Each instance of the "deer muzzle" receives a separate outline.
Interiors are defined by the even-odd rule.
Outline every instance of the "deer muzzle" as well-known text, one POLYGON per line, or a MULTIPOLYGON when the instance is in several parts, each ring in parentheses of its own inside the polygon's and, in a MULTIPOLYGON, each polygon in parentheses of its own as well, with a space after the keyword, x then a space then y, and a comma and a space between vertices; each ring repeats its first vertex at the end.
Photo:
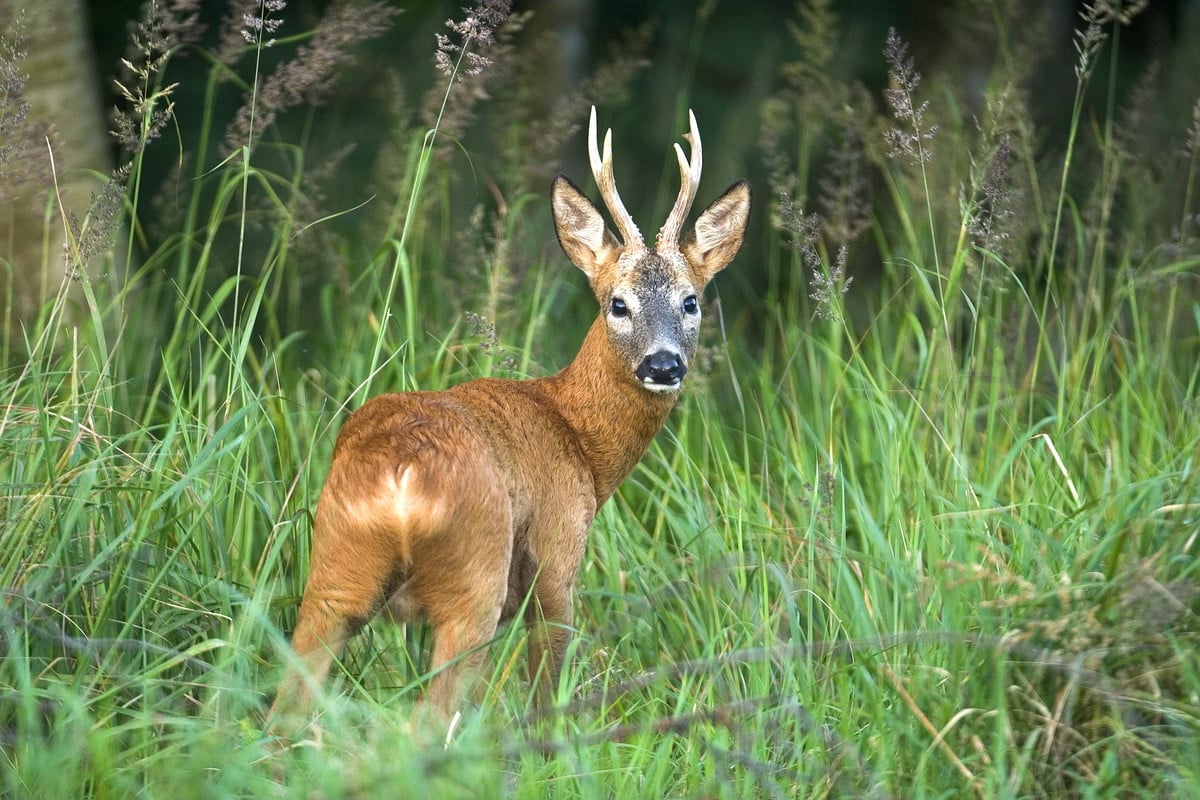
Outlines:
POLYGON ((636 376, 646 388, 652 391, 672 391, 678 389, 688 369, 679 353, 667 350, 659 350, 646 356, 636 370, 636 376))

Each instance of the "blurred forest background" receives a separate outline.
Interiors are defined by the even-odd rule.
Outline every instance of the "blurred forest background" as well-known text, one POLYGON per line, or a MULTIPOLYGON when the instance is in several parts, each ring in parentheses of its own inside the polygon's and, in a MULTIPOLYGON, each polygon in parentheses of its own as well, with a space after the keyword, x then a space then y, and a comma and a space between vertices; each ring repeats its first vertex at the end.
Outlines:
MULTIPOLYGON (((661 219, 676 190, 670 149, 686 107, 695 108, 707 147, 702 203, 736 179, 749 176, 756 190, 756 231, 788 227, 776 208, 837 214, 816 200, 831 183, 842 180, 843 200, 867 208, 883 189, 880 170, 862 157, 880 149, 888 63, 881 55, 889 29, 895 28, 927 85, 936 115, 951 113, 965 129, 982 128, 987 97, 1012 94, 1007 113, 1024 129, 1014 157, 1045 161, 1068 146, 1082 3, 1065 1, 1001 3, 868 0, 864 2, 655 3, 547 0, 517 4, 492 58, 497 63, 451 96, 438 152, 456 216, 444 223, 466 241, 471 230, 503 225, 504 209, 526 193, 543 194, 554 173, 585 177, 583 123, 592 102, 615 133, 618 175, 636 219, 661 219), (855 176, 837 176, 838 151, 855 176)), ((263 142, 299 142, 305 165, 292 165, 302 199, 301 224, 324 220, 298 242, 307 286, 338 279, 337 260, 365 259, 363 226, 380 217, 406 147, 406 131, 432 125, 440 101, 433 55, 435 38, 460 10, 455 2, 366 3, 289 0, 276 15, 278 46, 262 51, 261 75, 279 68, 274 95, 260 99, 263 142), (323 24, 331 52, 288 64, 323 24)), ((107 135, 140 99, 121 96, 138 58, 138 23, 151 7, 140 0, 44 0, 23 10, 21 0, 0 0, 0 14, 21 21, 32 68, 30 121, 61 140, 58 169, 81 185, 65 194, 69 212, 83 216, 98 185, 78 168, 106 173, 128 156, 121 150, 137 137, 107 135)), ((210 166, 228 152, 246 105, 244 61, 215 83, 207 78, 213 59, 238 49, 241 15, 257 3, 199 3, 177 0, 161 4, 180 25, 164 34, 182 45, 155 81, 171 90, 156 113, 173 118, 141 157, 140 235, 129 250, 135 265, 186 212, 198 145, 210 166), (229 132, 224 144, 199 133, 210 128, 229 132)), ((1118 67, 1091 83, 1085 131, 1101 123, 1102 107, 1128 107, 1138 118, 1138 149, 1147 154, 1161 153, 1165 136, 1180 138, 1187 124, 1196 81, 1174 79, 1196 69, 1197 8, 1184 0, 1154 0, 1148 3, 1110 3, 1123 20, 1118 67), (1151 108, 1133 108, 1138 85, 1155 94, 1151 108)), ((745 301, 805 290, 803 275, 771 287, 766 253, 779 239, 752 234, 742 263, 722 285, 745 301)), ((848 272, 859 284, 846 302, 860 308, 888 255, 873 236, 859 236, 865 214, 848 257, 848 272)), ((41 254, 44 192, 23 195, 10 184, 4 207, 33 206, 26 221, 0 213, 0 234, 10 241, 24 237, 41 254)), ((58 287, 53 275, 34 278, 27 259, 13 258, 18 316, 26 316, 58 287)), ((257 162, 273 169, 296 153, 264 148, 257 162)), ((1140 159, 1148 181, 1160 179, 1174 168, 1140 159)), ((303 291, 296 292, 292 319, 304 319, 303 291)), ((1019 275, 1035 255, 1010 263, 1019 275)), ((44 144, 27 151, 44 162, 44 144)), ((467 247, 453 261, 477 258, 467 247)))

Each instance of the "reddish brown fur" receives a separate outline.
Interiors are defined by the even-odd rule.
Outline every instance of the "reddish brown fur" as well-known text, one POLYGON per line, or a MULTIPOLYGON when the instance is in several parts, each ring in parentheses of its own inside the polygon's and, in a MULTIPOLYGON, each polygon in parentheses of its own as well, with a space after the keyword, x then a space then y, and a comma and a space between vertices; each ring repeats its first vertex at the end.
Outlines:
MULTIPOLYGON (((426 701, 442 714, 451 714, 459 701, 463 674, 476 671, 499 623, 516 615, 524 604, 531 629, 530 668, 538 681, 538 700, 546 701, 557 682, 572 625, 574 584, 593 517, 637 463, 678 397, 678 392, 649 391, 632 373, 633 354, 615 348, 603 312, 591 327, 575 360, 555 376, 527 381, 479 379, 439 392, 385 394, 366 403, 346 421, 339 435, 315 520, 310 573, 292 643, 308 673, 289 669, 271 714, 306 709, 311 687, 322 682, 350 635, 383 608, 396 621, 427 617, 434 630, 433 665, 437 669, 426 701)), ((602 304, 618 276, 618 259, 631 248, 617 246, 590 202, 562 179, 555 184, 556 222, 564 249, 587 274, 602 304)), ((749 188, 739 183, 705 212, 697 226, 703 248, 692 234, 682 247, 687 274, 678 277, 698 292, 740 247, 749 208, 749 188)))

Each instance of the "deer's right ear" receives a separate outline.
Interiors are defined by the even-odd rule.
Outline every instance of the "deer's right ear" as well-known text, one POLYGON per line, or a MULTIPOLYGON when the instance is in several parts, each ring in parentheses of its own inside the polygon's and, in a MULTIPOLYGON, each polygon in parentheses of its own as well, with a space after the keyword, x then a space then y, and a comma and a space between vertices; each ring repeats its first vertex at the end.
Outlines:
POLYGON ((601 266, 611 263, 617 256, 620 246, 613 234, 607 230, 603 216, 591 201, 566 177, 560 175, 553 182, 551 196, 556 235, 563 250, 573 263, 588 275, 590 282, 594 280, 601 266))

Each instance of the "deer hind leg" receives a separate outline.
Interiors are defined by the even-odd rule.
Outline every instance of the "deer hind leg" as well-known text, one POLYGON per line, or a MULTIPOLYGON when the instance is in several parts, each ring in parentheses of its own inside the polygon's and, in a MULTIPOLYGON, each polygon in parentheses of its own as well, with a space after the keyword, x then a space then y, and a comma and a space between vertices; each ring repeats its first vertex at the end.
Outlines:
POLYGON ((506 596, 512 536, 508 513, 481 526, 458 529, 439 557, 435 568, 432 559, 423 561, 427 569, 416 577, 414 593, 419 597, 433 630, 433 648, 430 661, 431 670, 435 671, 424 702, 444 718, 451 717, 464 697, 465 683, 478 678, 490 644, 495 635, 506 596))
POLYGON ((363 544, 365 539, 357 539, 344 528, 338 540, 325 547, 326 537, 321 535, 322 520, 318 519, 311 567, 291 644, 301 663, 288 667, 270 714, 271 720, 279 720, 281 716, 299 716, 307 712, 312 703, 313 691, 325 681, 333 663, 343 652, 347 642, 378 610, 383 600, 385 588, 393 577, 396 562, 388 551, 379 547, 347 547, 347 542, 363 544))
MULTIPOLYGON (((434 644, 431 656, 431 671, 437 671, 430 683, 424 703, 444 719, 451 716, 463 697, 465 681, 479 674, 485 656, 488 643, 493 639, 498 626, 506 593, 506 585, 489 574, 475 575, 478 580, 467 585, 459 576, 454 582, 411 579, 401 586, 387 599, 384 615, 392 622, 403 624, 427 615, 433 631, 434 644)), ((507 571, 498 566, 499 575, 507 571)))
POLYGON ((419 555, 415 554, 412 592, 427 616, 433 631, 433 648, 430 665, 434 673, 424 703, 445 718, 451 716, 464 698, 465 683, 478 677, 487 654, 487 645, 494 639, 507 593, 513 539, 511 509, 507 495, 496 481, 490 481, 484 490, 479 483, 472 487, 473 502, 467 503, 441 536, 429 542, 419 555))
POLYGON ((493 598, 478 597, 470 599, 471 607, 458 610, 456 616, 442 621, 434 626, 434 645, 431 657, 431 668, 437 671, 430 683, 425 700, 427 705, 444 718, 451 717, 465 696, 468 682, 478 679, 487 653, 487 646, 495 636, 500 613, 500 602, 493 598))

